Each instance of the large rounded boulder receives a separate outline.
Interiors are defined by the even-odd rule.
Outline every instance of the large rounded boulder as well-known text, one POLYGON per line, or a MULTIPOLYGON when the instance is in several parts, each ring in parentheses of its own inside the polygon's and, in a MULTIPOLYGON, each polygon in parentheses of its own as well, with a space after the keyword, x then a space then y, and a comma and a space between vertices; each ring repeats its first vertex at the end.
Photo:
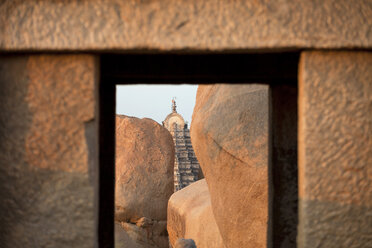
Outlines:
POLYGON ((221 236, 215 221, 212 211, 210 197, 207 184, 205 179, 202 179, 174 193, 169 200, 168 207, 168 213, 167 228, 170 242, 173 247, 177 247, 177 242, 180 243, 184 242, 183 239, 190 239, 194 240, 197 248, 222 248, 224 247, 221 236))
POLYGON ((268 218, 268 120, 269 117, 268 87, 263 85, 205 85, 198 88, 195 108, 194 109, 191 127, 191 136, 193 147, 201 166, 208 185, 211 198, 212 208, 215 219, 226 247, 266 247, 267 222, 268 218))
POLYGON ((130 222, 134 223, 139 219, 143 217, 155 220, 166 220, 167 214, 167 202, 173 191, 174 144, 170 132, 154 121, 146 118, 141 119, 119 115, 121 116, 116 116, 116 171, 115 194, 115 220, 121 222, 130 222))

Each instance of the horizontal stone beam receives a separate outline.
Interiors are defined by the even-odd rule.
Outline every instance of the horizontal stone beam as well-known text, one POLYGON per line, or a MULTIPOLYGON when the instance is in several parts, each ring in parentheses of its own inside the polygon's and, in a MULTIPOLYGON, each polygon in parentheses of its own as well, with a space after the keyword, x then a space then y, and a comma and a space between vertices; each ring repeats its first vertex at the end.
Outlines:
POLYGON ((307 48, 347 49, 352 48, 372 48, 372 33, 370 29, 372 22, 372 3, 368 0, 325 0, 303 1, 299 0, 235 1, 182 0, 178 1, 168 0, 130 1, 110 0, 106 1, 96 0, 87 1, 73 0, 69 1, 5 0, 0 6, 0 51, 109 51, 143 51, 147 50, 170 51, 224 51, 293 50, 307 48))

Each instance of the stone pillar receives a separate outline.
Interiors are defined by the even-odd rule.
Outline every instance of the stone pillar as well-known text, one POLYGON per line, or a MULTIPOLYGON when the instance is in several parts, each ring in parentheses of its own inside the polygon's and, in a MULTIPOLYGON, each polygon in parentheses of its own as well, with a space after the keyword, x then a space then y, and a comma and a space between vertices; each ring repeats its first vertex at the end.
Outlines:
POLYGON ((299 228, 298 247, 366 247, 371 241, 372 217, 372 52, 322 52, 302 52, 299 69, 299 132, 298 136, 299 156, 299 228))
POLYGON ((96 73, 98 68, 95 57, 87 55, 15 55, 11 56, 0 56, 0 214, 0 242, 2 247, 94 247, 98 244, 96 238, 97 226, 96 188, 97 150, 97 118, 95 108, 96 101, 95 92, 97 82, 96 73))

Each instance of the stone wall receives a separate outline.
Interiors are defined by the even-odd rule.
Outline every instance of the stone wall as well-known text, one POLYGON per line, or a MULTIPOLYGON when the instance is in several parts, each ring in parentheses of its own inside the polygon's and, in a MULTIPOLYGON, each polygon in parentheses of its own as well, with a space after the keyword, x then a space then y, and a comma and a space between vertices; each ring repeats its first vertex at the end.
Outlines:
POLYGON ((95 204, 95 191, 98 185, 96 180, 97 152, 97 120, 95 110, 96 100, 94 96, 97 82, 96 75, 97 66, 95 57, 90 55, 18 55, 16 56, 0 56, 0 185, 0 223, 0 242, 2 247, 94 247, 97 241, 96 234, 96 224, 97 208, 95 204))
POLYGON ((366 247, 371 245, 372 237, 372 221, 371 217, 372 209, 372 109, 372 52, 304 52, 301 57, 299 83, 299 135, 298 139, 299 157, 299 230, 298 243, 299 247, 366 247))

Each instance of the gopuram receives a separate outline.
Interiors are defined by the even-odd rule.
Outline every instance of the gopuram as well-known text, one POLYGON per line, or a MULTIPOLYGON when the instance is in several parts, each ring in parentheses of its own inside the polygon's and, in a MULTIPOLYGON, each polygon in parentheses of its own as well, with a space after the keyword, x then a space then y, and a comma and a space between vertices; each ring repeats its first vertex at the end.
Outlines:
POLYGON ((175 192, 181 189, 202 178, 202 173, 197 159, 194 152, 191 142, 190 131, 182 116, 176 111, 176 103, 174 99, 172 101, 172 111, 165 119, 162 123, 165 128, 170 132, 173 138, 175 146, 175 153, 174 176, 174 190, 175 192))

